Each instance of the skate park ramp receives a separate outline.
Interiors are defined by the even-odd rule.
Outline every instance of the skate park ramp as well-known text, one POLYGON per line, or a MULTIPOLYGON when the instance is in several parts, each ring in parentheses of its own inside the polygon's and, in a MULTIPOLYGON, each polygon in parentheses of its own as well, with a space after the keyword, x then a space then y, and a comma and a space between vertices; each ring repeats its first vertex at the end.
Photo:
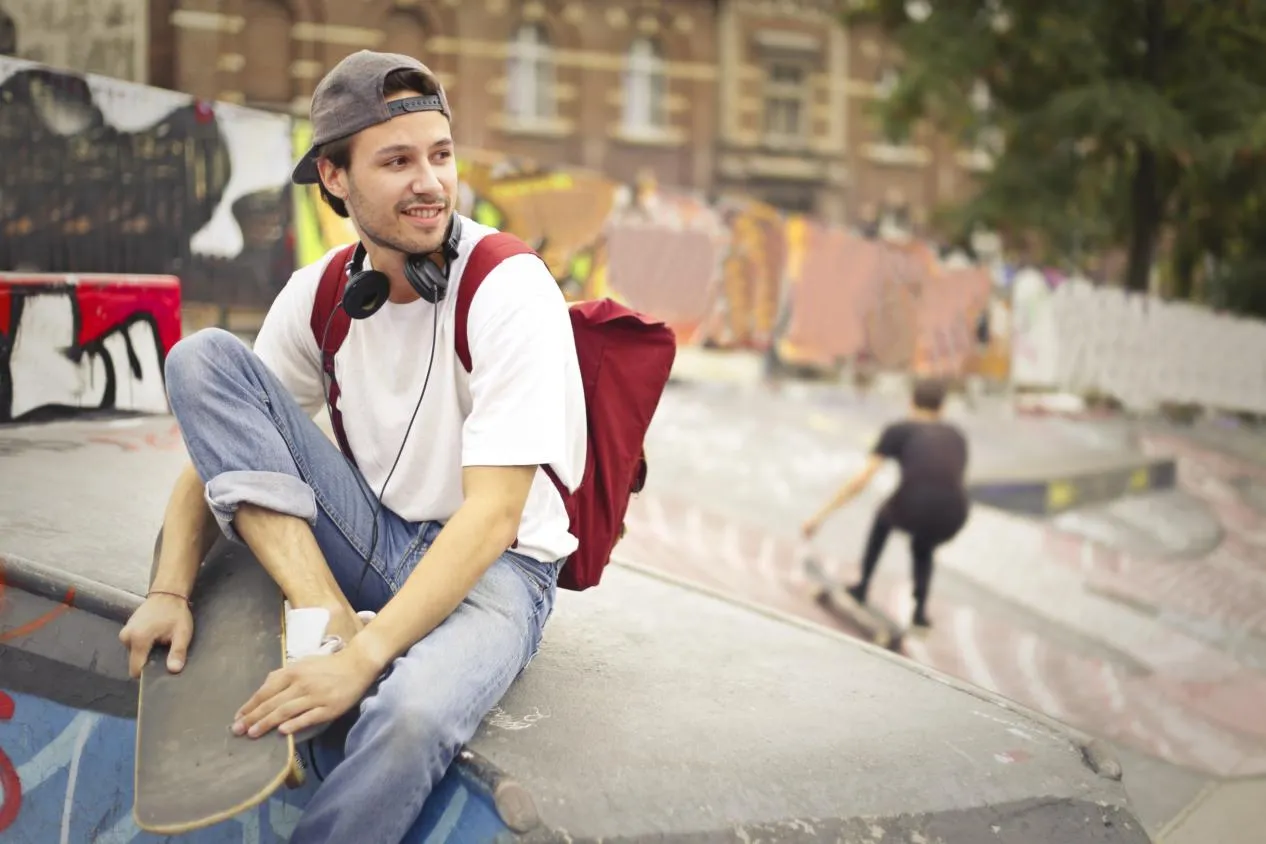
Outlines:
MULTIPOLYGON (((1050 844, 1071 841, 1141 844, 1148 841, 1123 792, 1118 764, 1103 744, 1001 698, 816 625, 798 622, 622 565, 614 565, 596 590, 561 593, 539 654, 495 709, 429 799, 406 841, 578 840, 771 841, 905 840, 1050 844)), ((169 416, 0 429, 0 561, 5 600, 0 618, 0 771, 7 772, 0 829, 3 840, 145 842, 160 840, 137 832, 131 818, 135 685, 127 677, 118 628, 141 600, 165 498, 184 460, 183 446, 169 416)), ((319 774, 301 789, 279 792, 254 810, 181 839, 199 844, 235 840, 283 842, 319 783, 319 774)))
POLYGON ((1225 537, 1219 519, 1202 499, 1190 493, 1180 482, 1178 458, 1145 445, 1147 427, 1124 421, 1022 419, 1013 421, 1004 435, 996 426, 987 434, 978 434, 972 438, 973 462, 967 482, 973 502, 1041 520, 1057 529, 1127 553, 1164 557, 1195 558, 1210 553, 1225 537))
POLYGON ((985 464, 971 473, 969 491, 974 501, 1008 511, 1037 516, 1050 516, 1081 507, 1113 501, 1126 496, 1171 489, 1175 486, 1176 468, 1174 461, 1166 458, 1150 458, 1140 454, 1101 452, 1074 452, 1053 458, 1021 457, 1009 461, 1007 466, 985 464))
POLYGON ((1176 486, 1176 462, 1170 458, 1150 456, 1141 447, 1135 428, 1126 420, 1074 420, 1023 417, 982 408, 979 412, 950 413, 951 419, 961 425, 969 440, 971 455, 968 482, 973 501, 1024 515, 1047 517, 1084 507, 1103 504, 1130 496, 1169 491, 1176 486))

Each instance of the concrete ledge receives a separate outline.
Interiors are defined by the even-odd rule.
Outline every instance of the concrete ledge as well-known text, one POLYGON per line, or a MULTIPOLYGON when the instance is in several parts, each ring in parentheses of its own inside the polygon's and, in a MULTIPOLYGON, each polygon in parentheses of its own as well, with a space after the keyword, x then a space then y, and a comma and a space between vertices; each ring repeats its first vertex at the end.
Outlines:
POLYGON ((670 376, 671 380, 680 383, 696 383, 753 385, 758 383, 764 375, 764 360, 761 354, 754 352, 706 349, 692 346, 683 346, 678 348, 670 376))
POLYGON ((127 675, 127 656, 118 639, 119 630, 140 601, 139 597, 63 572, 56 571, 29 561, 9 557, 0 559, 0 582, 4 595, 4 611, 0 618, 0 688, 30 694, 79 709, 133 718, 136 704, 136 688, 127 675))
POLYGON ((973 501, 1005 510, 1035 516, 1049 516, 1087 505, 1114 500, 1130 495, 1174 488, 1176 481, 1176 462, 1171 459, 1148 458, 1141 456, 1095 465, 1091 460, 1080 466, 1035 466, 1024 474, 1011 477, 993 475, 971 480, 967 489, 973 501))
MULTIPOLYGON (((784 842, 857 837, 874 831, 968 844, 990 830, 997 841, 1042 844, 1066 841, 1145 842, 1114 777, 1089 760, 1076 732, 819 627, 788 623, 703 593, 615 567, 599 591, 563 594, 539 656, 487 719, 426 807, 410 842, 424 840, 446 816, 461 815, 449 841, 488 841, 514 827, 536 842, 605 837, 689 841, 732 840, 735 828, 784 842), (1026 760, 1003 776, 962 776, 963 755, 986 771, 1009 763, 1018 739, 1026 760), (954 791, 929 800, 927 780, 963 780, 954 791), (929 730, 961 739, 958 752, 926 739, 929 730), (859 791, 843 770, 870 770, 871 783, 859 791), (765 785, 773 776, 781 785, 772 793, 765 785), (726 667, 700 673, 700 664, 726 667)), ((133 684, 126 680, 116 620, 10 585, 6 597, 22 609, 4 620, 10 640, 0 655, 0 688, 16 703, 10 724, 0 723, 0 748, 24 773, 39 769, 49 785, 33 784, 14 828, 36 841, 61 825, 71 789, 76 815, 70 827, 110 831, 103 841, 132 842, 130 770, 134 760, 133 684), (76 791, 75 780, 51 775, 75 765, 93 784, 76 791)), ((282 842, 317 785, 314 776, 302 790, 279 793, 256 810, 188 839, 209 844, 238 823, 260 830, 259 842, 282 842)), ((41 572, 25 581, 53 597, 66 592, 41 572)), ((338 753, 321 751, 315 767, 328 774, 338 753)))

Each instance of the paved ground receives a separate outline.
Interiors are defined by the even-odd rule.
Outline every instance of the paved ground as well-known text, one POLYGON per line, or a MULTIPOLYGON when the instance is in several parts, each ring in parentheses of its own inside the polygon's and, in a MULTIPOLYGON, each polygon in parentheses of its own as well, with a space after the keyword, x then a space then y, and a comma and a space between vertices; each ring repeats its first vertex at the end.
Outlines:
MULTIPOLYGON (((1182 819, 1192 800, 1223 800, 1210 784, 1266 774, 1266 516, 1250 494, 1266 485, 1266 470, 1210 443, 1167 431, 1134 430, 1117 423, 974 416, 957 414, 971 435, 974 451, 996 462, 1083 448, 1135 448, 1179 458, 1179 490, 1040 523, 978 507, 964 533, 940 554, 931 610, 936 626, 925 638, 908 640, 908 657, 986 687, 1117 743, 1139 811, 1155 835, 1182 819)), ((811 552, 844 577, 853 577, 872 508, 896 480, 891 472, 832 521, 810 549, 797 539, 798 525, 861 460, 862 451, 896 404, 881 398, 849 398, 690 386, 669 391, 647 445, 652 468, 647 491, 634 502, 621 555, 826 624, 836 623, 810 600, 799 562, 811 552)), ((907 549, 895 536, 882 561, 873 599, 901 619, 910 615, 907 549)))

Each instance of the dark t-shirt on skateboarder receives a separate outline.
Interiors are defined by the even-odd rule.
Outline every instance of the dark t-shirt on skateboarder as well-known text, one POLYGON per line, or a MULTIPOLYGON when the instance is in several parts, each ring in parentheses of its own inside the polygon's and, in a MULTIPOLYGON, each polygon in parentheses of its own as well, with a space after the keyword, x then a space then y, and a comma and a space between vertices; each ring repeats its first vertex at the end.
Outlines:
POLYGON ((966 439, 957 427, 944 421, 910 421, 891 424, 882 433, 874 449, 876 454, 898 461, 902 478, 898 487, 883 507, 893 525, 911 533, 919 533, 930 539, 947 539, 956 533, 966 520, 969 502, 964 487, 969 448, 966 439))

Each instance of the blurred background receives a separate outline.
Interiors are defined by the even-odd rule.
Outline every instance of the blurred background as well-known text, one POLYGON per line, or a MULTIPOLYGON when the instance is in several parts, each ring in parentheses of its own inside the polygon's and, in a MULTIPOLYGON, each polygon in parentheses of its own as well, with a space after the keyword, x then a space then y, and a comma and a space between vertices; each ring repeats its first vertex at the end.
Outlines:
MULTIPOLYGON (((327 68, 360 47, 415 54, 440 75, 454 106, 464 214, 521 235, 539 249, 568 299, 609 296, 670 323, 679 338, 678 366, 649 438, 650 484, 633 503, 621 558, 803 619, 859 632, 813 602, 800 563, 809 553, 851 580, 873 509, 896 481, 889 471, 808 545, 798 527, 860 463, 882 425, 904 414, 913 378, 938 375, 952 386, 949 415, 969 436, 976 503, 967 529, 938 556, 930 633, 903 645, 905 657, 984 686, 1111 741, 1120 751, 1131 796, 1158 841, 1238 841, 1266 798, 1266 492, 1266 58, 1266 3, 1076 0, 661 0, 0 0, 0 273, 169 275, 178 279, 183 331, 216 324, 250 337, 288 274, 353 236, 314 192, 288 183, 292 161, 308 146, 307 98, 327 68)), ((0 420, 20 419, 48 404, 144 408, 176 328, 123 322, 126 342, 93 346, 119 383, 85 398, 75 379, 0 393, 0 420)), ((12 309, 0 290, 0 372, 24 318, 50 349, 85 345, 82 303, 56 312, 12 309)), ((873 600, 903 621, 910 614, 908 549, 894 541, 882 560, 873 600)))

